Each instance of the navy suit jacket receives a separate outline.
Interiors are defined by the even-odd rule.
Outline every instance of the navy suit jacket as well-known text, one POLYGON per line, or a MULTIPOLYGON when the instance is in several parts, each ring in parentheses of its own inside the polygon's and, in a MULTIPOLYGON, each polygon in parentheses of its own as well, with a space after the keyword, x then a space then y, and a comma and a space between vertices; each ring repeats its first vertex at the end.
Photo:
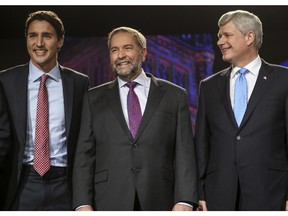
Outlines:
POLYGON ((206 200, 207 204, 208 210, 234 210, 235 208, 238 186, 240 186, 242 199, 243 210, 284 210, 285 202, 287 198, 288 190, 288 80, 288 69, 283 67, 269 64, 262 60, 262 65, 253 91, 248 103, 247 108, 240 127, 238 128, 231 105, 230 96, 230 76, 231 68, 226 69, 202 81, 200 85, 200 92, 195 132, 196 152, 198 165, 199 187, 199 200, 206 200))

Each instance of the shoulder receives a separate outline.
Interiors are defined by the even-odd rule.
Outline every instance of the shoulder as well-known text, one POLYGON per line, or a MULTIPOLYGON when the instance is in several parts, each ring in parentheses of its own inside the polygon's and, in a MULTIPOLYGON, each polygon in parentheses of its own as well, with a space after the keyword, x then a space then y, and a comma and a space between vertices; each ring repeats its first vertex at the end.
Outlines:
POLYGON ((167 90, 183 92, 186 92, 186 89, 172 82, 161 78, 157 78, 151 74, 147 73, 146 73, 149 78, 151 79, 151 83, 153 83, 157 86, 163 88, 167 90))
POLYGON ((114 87, 118 87, 118 83, 117 80, 112 80, 114 81, 110 81, 97 86, 93 87, 88 90, 88 94, 90 95, 97 94, 104 92, 107 90, 113 89, 114 87))
POLYGON ((77 78, 88 79, 88 76, 85 74, 70 68, 62 66, 59 66, 60 68, 61 73, 77 78))
POLYGON ((227 68, 215 73, 216 74, 213 74, 202 80, 201 79, 202 84, 204 82, 212 82, 218 79, 221 79, 226 77, 230 75, 231 68, 229 68, 231 67, 227 68))
POLYGON ((20 65, 19 65, 8 68, 4 70, 1 70, 0 73, 0 77, 10 76, 11 75, 17 73, 19 73, 19 71, 27 71, 28 73, 29 66, 28 68, 28 63, 20 65))
POLYGON ((282 72, 286 72, 288 71, 288 67, 276 64, 272 64, 267 62, 263 60, 262 59, 262 64, 261 69, 267 70, 278 71, 282 72))
POLYGON ((225 82, 229 80, 231 69, 231 67, 229 67, 209 76, 206 78, 200 81, 199 86, 200 89, 207 88, 212 88, 212 90, 213 90, 215 86, 219 84, 219 83, 224 86, 225 82))
POLYGON ((260 73, 264 74, 268 76, 269 76, 277 81, 277 85, 281 83, 283 83, 283 85, 287 85, 288 81, 288 67, 283 66, 281 65, 268 63, 263 60, 262 59, 262 63, 259 74, 260 76, 260 73))

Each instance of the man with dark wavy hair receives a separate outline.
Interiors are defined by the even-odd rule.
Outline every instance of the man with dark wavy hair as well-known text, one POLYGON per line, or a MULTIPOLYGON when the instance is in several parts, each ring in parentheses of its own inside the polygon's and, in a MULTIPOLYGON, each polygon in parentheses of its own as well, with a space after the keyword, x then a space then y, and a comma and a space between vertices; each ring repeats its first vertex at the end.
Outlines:
POLYGON ((55 211, 66 210, 72 210, 71 199, 72 194, 71 179, 75 145, 78 135, 83 95, 88 89, 89 81, 87 76, 68 68, 60 66, 57 61, 58 53, 64 42, 64 27, 60 18, 53 11, 37 11, 30 14, 26 20, 25 33, 27 48, 31 60, 27 63, 0 72, 0 84, 7 99, 12 132, 11 131, 12 143, 8 146, 5 142, 0 142, 0 149, 6 149, 0 155, 5 157, 5 165, 9 179, 8 191, 5 206, 5 210, 51 210, 55 211))

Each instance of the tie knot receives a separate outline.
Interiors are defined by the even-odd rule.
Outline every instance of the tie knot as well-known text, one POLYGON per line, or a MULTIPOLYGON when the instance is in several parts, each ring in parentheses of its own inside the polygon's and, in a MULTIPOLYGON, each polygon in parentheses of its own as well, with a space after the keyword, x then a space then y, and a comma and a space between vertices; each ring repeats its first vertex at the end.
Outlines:
POLYGON ((49 76, 45 74, 44 73, 41 77, 41 83, 46 83, 46 79, 47 80, 49 76))
POLYGON ((245 75, 248 71, 246 68, 242 68, 237 71, 242 75, 245 75))
POLYGON ((134 89, 138 83, 136 82, 127 82, 126 85, 129 89, 134 89))

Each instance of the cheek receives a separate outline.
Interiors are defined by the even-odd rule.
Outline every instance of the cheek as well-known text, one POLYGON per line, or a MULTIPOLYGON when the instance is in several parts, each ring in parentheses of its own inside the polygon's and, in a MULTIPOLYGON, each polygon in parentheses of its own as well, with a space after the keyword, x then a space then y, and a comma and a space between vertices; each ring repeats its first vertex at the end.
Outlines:
POLYGON ((115 64, 116 58, 112 55, 110 55, 110 64, 113 65, 115 64))
POLYGON ((26 46, 29 50, 30 47, 32 47, 32 45, 31 41, 26 41, 26 46))
POLYGON ((110 54, 109 56, 111 64, 113 61, 114 63, 114 59, 115 59, 113 54, 110 54))

